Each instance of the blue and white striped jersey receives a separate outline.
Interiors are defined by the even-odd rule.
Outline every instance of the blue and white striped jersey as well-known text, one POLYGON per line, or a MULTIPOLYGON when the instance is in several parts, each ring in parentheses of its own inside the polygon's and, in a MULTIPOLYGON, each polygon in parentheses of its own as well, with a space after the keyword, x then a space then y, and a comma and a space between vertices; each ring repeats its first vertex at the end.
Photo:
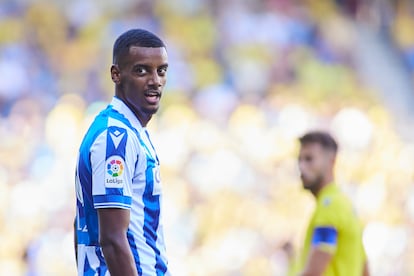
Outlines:
POLYGON ((76 172, 77 220, 78 275, 109 275, 102 251, 99 245, 97 208, 121 208, 130 210, 130 225, 126 233, 139 275, 169 275, 165 253, 165 248, 161 218, 161 184, 158 158, 146 130, 128 107, 119 99, 114 97, 110 105, 97 116, 84 137, 80 148, 76 172))

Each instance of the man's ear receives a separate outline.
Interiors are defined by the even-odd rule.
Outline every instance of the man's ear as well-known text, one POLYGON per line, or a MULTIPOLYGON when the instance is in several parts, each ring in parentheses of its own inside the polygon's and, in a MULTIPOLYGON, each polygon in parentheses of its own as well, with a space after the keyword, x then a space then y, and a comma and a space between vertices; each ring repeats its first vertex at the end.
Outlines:
POLYGON ((119 65, 113 64, 110 69, 111 74, 111 78, 115 84, 120 84, 120 71, 118 66, 119 65))
POLYGON ((333 166, 335 165, 336 159, 336 153, 334 152, 330 152, 329 155, 330 160, 333 166))

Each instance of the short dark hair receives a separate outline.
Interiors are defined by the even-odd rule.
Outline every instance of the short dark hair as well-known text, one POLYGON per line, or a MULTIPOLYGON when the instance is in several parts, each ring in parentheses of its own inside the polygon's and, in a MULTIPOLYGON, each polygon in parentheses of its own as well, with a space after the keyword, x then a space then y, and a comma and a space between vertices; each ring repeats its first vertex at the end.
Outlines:
POLYGON ((319 144, 325 149, 333 151, 335 154, 338 150, 338 145, 334 138, 328 133, 323 131, 311 131, 299 138, 299 140, 301 144, 302 145, 310 143, 315 143, 319 144))
POLYGON ((143 29, 130 29, 119 36, 116 40, 113 47, 113 63, 116 63, 118 61, 119 57, 128 52, 131 46, 146 47, 154 48, 165 47, 164 43, 158 36, 151 32, 143 29))

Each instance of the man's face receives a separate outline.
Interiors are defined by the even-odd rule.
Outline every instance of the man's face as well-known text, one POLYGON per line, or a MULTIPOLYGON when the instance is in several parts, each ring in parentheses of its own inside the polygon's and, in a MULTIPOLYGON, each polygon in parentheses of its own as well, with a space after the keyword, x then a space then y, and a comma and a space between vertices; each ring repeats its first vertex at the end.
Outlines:
POLYGON ((155 48, 131 46, 128 54, 120 58, 118 64, 113 66, 111 70, 112 78, 119 87, 119 96, 132 110, 140 119, 145 118, 150 118, 159 109, 159 103, 163 89, 166 83, 166 76, 168 63, 167 53, 165 47, 155 48), (120 75, 115 75, 117 73, 120 75))
POLYGON ((326 175, 331 172, 333 167, 334 157, 334 153, 323 148, 320 144, 316 143, 306 143, 301 146, 299 154, 298 163, 302 181, 304 189, 313 189, 317 188, 321 185, 324 180, 326 175))

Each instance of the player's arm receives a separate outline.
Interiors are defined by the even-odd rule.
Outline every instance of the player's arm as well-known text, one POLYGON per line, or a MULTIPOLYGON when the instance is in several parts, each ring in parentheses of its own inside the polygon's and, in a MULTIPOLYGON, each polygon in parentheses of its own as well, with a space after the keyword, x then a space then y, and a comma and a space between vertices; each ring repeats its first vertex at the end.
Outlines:
POLYGON ((138 275, 134 260, 127 238, 127 230, 130 220, 130 210, 115 208, 98 208, 99 234, 99 241, 111 276, 127 276, 138 275))
POLYGON ((337 231, 334 227, 330 226, 320 226, 315 228, 313 233, 312 240, 312 246, 309 253, 307 262, 303 272, 302 272, 301 276, 318 276, 322 275, 331 260, 332 256, 336 249, 337 241, 337 231))
POLYGON ((363 276, 370 276, 368 263, 369 262, 365 261, 363 271, 363 276))
POLYGON ((365 249, 363 244, 362 235, 361 237, 361 244, 363 253, 364 263, 362 272, 362 276, 370 276, 369 265, 368 260, 365 249))
POLYGON ((312 248, 310 253, 309 256, 307 264, 304 270, 301 275, 302 276, 321 276, 325 270, 330 261, 332 257, 332 254, 318 248, 312 248))

